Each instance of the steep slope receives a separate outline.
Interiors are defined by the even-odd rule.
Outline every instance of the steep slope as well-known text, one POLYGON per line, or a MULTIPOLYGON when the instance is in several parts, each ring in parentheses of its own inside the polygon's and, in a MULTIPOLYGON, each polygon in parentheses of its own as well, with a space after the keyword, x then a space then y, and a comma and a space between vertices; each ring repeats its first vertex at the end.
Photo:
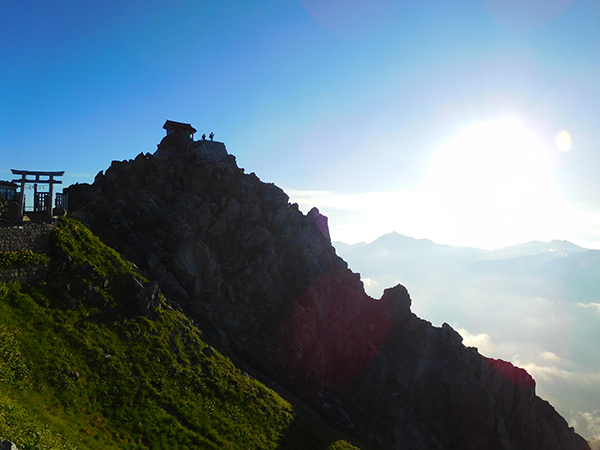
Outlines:
POLYGON ((600 339, 600 318, 598 300, 600 293, 600 250, 588 250, 565 241, 531 242, 491 251, 445 246, 392 233, 368 244, 338 251, 353 269, 361 273, 368 293, 379 296, 383 287, 403 282, 417 301, 412 311, 436 324, 451 323, 473 345, 479 346, 482 354, 516 361, 537 379, 537 393, 550 401, 584 437, 591 439, 600 437, 600 432, 596 425, 600 417, 600 381, 597 376, 600 369, 600 347, 593 344, 600 339))
POLYGON ((15 442, 20 449, 218 448, 292 448, 347 449, 358 448, 343 440, 341 432, 333 430, 311 415, 300 405, 290 403, 223 356, 187 318, 170 307, 156 286, 143 278, 132 265, 102 243, 77 221, 64 219, 53 235, 48 281, 38 284, 0 283, 0 438, 15 442))
POLYGON ((379 301, 367 296, 359 279, 335 253, 328 234, 327 221, 315 208, 305 217, 278 187, 260 182, 255 174, 245 175, 221 143, 172 139, 167 135, 155 155, 143 154, 128 162, 113 162, 107 171, 98 175, 93 185, 76 185, 68 188, 70 209, 99 235, 142 268, 150 279, 154 279, 184 313, 206 330, 210 330, 244 360, 292 390, 332 424, 365 438, 374 448, 447 449, 586 449, 587 445, 547 403, 535 396, 535 382, 526 372, 507 363, 483 358, 476 349, 464 347, 458 334, 447 325, 437 329, 410 312, 411 299, 403 286, 388 289, 379 301))

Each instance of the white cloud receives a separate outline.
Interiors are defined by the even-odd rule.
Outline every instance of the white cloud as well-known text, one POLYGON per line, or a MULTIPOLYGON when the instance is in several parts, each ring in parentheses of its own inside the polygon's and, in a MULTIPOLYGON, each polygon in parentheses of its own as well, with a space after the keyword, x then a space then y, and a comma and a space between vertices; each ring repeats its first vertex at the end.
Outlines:
POLYGON ((313 206, 319 208, 320 212, 328 216, 331 238, 335 240, 351 244, 363 241, 370 242, 385 234, 395 231, 415 237, 424 237, 428 234, 434 235, 439 222, 435 209, 427 207, 429 203, 415 194, 396 191, 384 191, 353 194, 347 194, 330 191, 312 191, 291 189, 285 188, 285 192, 290 196, 290 201, 297 203, 302 211, 306 214, 313 206))
POLYGON ((472 333, 464 328, 454 327, 463 338, 463 345, 477 347, 481 354, 486 356, 508 360, 517 366, 525 369, 536 381, 536 391, 539 396, 549 401, 557 410, 576 430, 580 434, 587 439, 600 439, 600 411, 594 410, 600 402, 600 373, 591 372, 582 365, 561 357, 549 350, 538 350, 541 343, 508 341, 506 336, 494 339, 487 333, 472 333))
POLYGON ((514 362, 529 372, 537 382, 537 394, 550 402, 565 419, 586 439, 600 439, 600 411, 595 409, 600 402, 600 373, 579 372, 575 370, 570 370, 552 365, 542 365, 534 363, 524 363, 518 360, 514 362), (574 405, 581 410, 572 410, 574 405))
MULTIPOLYGON (((588 437, 588 439, 600 440, 600 410, 596 410, 592 412, 578 412, 571 418, 570 424, 578 430, 581 430, 580 433, 588 437)), ((599 446, 592 448, 600 448, 599 446)))
POLYGON ((551 362, 557 363, 561 361, 561 359, 556 355, 552 352, 549 351, 545 351, 540 354, 541 359, 551 362))
POLYGON ((577 306, 584 308, 589 308, 594 309, 599 315, 600 313, 600 303, 576 303, 577 306))
MULTIPOLYGON (((442 244, 477 247, 490 249, 535 240, 547 241, 555 239, 564 239, 581 242, 581 231, 596 219, 576 210, 557 197, 533 201, 516 207, 513 200, 492 203, 486 202, 484 198, 468 200, 457 194, 451 186, 446 186, 438 180, 433 184, 426 181, 435 177, 431 176, 425 180, 420 188, 414 191, 385 191, 354 193, 284 189, 292 202, 298 203, 301 210, 306 213, 315 206, 328 217, 332 239, 351 244, 363 241, 370 242, 384 234, 394 231, 417 238, 428 238, 442 244)), ((512 197, 523 197, 518 189, 512 197)), ((595 247, 594 242, 586 242, 586 247, 595 247)), ((600 235, 597 239, 600 246, 600 235)))
POLYGON ((459 328, 455 330, 463 337, 463 344, 468 347, 476 347, 480 353, 487 355, 491 355, 494 353, 493 348, 493 344, 489 335, 484 333, 475 335, 471 334, 470 332, 463 328, 459 328))
POLYGON ((376 281, 372 279, 367 277, 368 278, 361 278, 361 280, 363 283, 365 287, 374 287, 378 285, 379 283, 376 281))
POLYGON ((526 370, 536 378, 548 380, 567 380, 575 385, 586 387, 596 387, 600 390, 600 373, 590 373, 576 372, 561 368, 554 365, 549 366, 539 365, 535 363, 527 363, 518 360, 514 362, 526 370))

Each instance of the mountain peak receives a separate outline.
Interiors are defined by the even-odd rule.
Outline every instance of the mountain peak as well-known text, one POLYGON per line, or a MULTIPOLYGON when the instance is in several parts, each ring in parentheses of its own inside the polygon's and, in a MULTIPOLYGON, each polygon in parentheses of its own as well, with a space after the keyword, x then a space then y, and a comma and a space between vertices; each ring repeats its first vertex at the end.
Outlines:
MULTIPOLYGON (((315 208, 305 217, 282 190, 237 167, 234 157, 217 150, 218 157, 211 157, 212 144, 163 140, 156 155, 142 154, 130 161, 116 162, 91 185, 76 185, 68 188, 71 210, 110 244, 145 271, 180 310, 206 330, 220 336, 234 353, 266 376, 287 387, 334 426, 349 430, 364 439, 373 448, 399 448, 411 440, 413 449, 495 447, 535 448, 536 441, 559 445, 556 436, 565 436, 560 448, 571 449, 585 448, 577 436, 541 405, 530 383, 520 383, 522 376, 511 379, 513 372, 464 346, 461 337, 449 326, 436 328, 410 311, 411 299, 406 288, 400 285, 386 291, 379 301, 367 296, 359 275, 351 271, 331 246, 326 219, 315 208)), ((418 246, 435 246, 432 242, 389 233, 382 240, 410 242, 418 246)))

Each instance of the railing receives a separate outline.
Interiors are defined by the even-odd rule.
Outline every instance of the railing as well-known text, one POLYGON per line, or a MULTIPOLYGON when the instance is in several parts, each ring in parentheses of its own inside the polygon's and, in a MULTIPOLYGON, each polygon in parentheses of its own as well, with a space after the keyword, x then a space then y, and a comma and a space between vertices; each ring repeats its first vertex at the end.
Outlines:
MULTIPOLYGON (((33 205, 29 204, 28 206, 24 201, 24 208, 25 212, 42 213, 49 212, 49 208, 51 207, 50 196, 48 192, 35 192, 33 200, 33 205)), ((56 193, 55 198, 55 207, 60 207, 66 210, 68 209, 68 195, 61 193, 56 193)), ((15 194, 14 201, 19 202, 20 200, 20 194, 19 192, 15 194)))
POLYGON ((58 193, 57 192, 55 201, 55 205, 57 208, 60 207, 66 210, 68 210, 68 194, 58 193))
POLYGON ((36 192, 34 198, 34 205, 33 212, 48 212, 51 207, 51 199, 48 192, 36 192))

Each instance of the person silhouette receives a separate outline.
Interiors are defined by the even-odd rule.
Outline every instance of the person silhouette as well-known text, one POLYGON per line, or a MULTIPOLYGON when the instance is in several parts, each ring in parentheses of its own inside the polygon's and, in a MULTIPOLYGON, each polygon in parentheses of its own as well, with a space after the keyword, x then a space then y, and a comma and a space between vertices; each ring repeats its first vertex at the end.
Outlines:
POLYGON ((214 136, 214 132, 211 132, 209 136, 210 140, 213 141, 214 136))
POLYGON ((206 135, 205 132, 202 136, 202 140, 206 140, 206 135))

